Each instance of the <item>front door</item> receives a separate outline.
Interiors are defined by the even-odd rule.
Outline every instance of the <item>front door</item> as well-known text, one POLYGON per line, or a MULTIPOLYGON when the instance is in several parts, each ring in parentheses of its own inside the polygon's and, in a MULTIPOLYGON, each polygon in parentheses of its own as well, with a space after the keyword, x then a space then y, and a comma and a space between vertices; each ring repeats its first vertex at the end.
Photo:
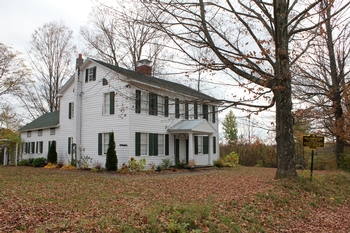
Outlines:
POLYGON ((175 139, 175 164, 178 165, 180 164, 180 152, 179 147, 180 149, 180 141, 179 139, 175 139))

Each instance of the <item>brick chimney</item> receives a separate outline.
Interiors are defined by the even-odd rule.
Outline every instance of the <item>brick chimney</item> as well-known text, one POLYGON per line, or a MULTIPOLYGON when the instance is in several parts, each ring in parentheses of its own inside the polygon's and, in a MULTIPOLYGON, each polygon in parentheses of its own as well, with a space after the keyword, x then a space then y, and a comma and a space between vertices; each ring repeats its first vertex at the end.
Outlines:
POLYGON ((76 60, 76 65, 75 70, 76 70, 83 64, 84 60, 82 57, 82 54, 79 54, 77 59, 76 60))
POLYGON ((149 76, 152 76, 152 69, 151 64, 152 62, 150 60, 146 59, 142 59, 137 62, 136 72, 149 76))

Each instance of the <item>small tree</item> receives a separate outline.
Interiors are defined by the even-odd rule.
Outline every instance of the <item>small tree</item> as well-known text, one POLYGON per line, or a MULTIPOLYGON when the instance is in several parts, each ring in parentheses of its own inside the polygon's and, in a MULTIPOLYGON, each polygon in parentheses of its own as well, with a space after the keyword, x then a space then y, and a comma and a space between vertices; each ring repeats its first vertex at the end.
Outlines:
POLYGON ((226 115, 224 120, 222 124, 223 126, 224 136, 227 141, 229 145, 236 143, 237 139, 237 127, 236 118, 231 109, 230 112, 227 114, 226 115))
POLYGON ((56 143, 55 141, 52 141, 49 149, 47 159, 48 163, 53 163, 51 164, 57 163, 57 158, 56 143))
POLYGON ((109 146, 107 152, 106 162, 105 166, 107 171, 112 171, 117 170, 117 165, 118 163, 117 156, 115 148, 116 147, 114 139, 114 134, 113 131, 110 135, 109 142, 109 146))

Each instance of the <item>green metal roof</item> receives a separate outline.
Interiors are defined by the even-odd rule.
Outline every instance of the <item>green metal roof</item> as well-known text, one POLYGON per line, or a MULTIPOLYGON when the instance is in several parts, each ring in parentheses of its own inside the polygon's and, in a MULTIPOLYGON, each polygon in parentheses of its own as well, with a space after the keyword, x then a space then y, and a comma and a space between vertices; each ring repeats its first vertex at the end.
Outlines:
POLYGON ((183 94, 192 96, 197 98, 201 100, 213 102, 219 101, 218 100, 210 96, 193 89, 187 86, 181 84, 158 78, 149 76, 133 71, 129 70, 109 64, 99 60, 91 59, 91 60, 96 62, 102 65, 123 75, 132 80, 136 81, 140 83, 144 83, 150 85, 158 87, 161 89, 169 90, 177 92, 183 94))
POLYGON ((46 113, 38 118, 22 127, 19 131, 28 131, 38 129, 50 128, 57 127, 59 124, 59 111, 55 111, 55 112, 46 113))

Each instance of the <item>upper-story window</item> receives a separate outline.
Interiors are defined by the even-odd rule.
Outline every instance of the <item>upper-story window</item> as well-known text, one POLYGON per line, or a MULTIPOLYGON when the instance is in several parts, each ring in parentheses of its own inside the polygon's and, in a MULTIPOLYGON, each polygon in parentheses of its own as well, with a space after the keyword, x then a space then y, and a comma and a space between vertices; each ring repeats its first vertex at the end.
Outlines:
POLYGON ((208 105, 205 104, 203 105, 202 106, 203 119, 209 120, 208 115, 208 105))
POLYGON ((27 136, 28 138, 31 137, 31 131, 27 131, 27 136))
POLYGON ((169 116, 169 100, 168 96, 165 96, 164 99, 164 116, 167 117, 169 116))
POLYGON ((55 128, 50 128, 50 135, 55 135, 55 128))
POLYGON ((158 115, 165 115, 164 108, 164 97, 162 96, 158 96, 158 115))
POLYGON ((141 91, 141 113, 145 113, 148 114, 148 93, 144 91, 141 91))
POLYGON ((115 96, 115 92, 110 92, 108 93, 104 93, 103 98, 103 115, 113 115, 114 113, 114 108, 115 96))
POLYGON ((70 119, 74 118, 74 102, 70 102, 68 108, 68 119, 70 119))
POLYGON ((39 129, 38 132, 38 136, 42 136, 43 131, 41 130, 43 129, 39 129))
POLYGON ((92 68, 87 68, 85 72, 85 82, 95 81, 96 79, 96 67, 90 67, 92 68))

